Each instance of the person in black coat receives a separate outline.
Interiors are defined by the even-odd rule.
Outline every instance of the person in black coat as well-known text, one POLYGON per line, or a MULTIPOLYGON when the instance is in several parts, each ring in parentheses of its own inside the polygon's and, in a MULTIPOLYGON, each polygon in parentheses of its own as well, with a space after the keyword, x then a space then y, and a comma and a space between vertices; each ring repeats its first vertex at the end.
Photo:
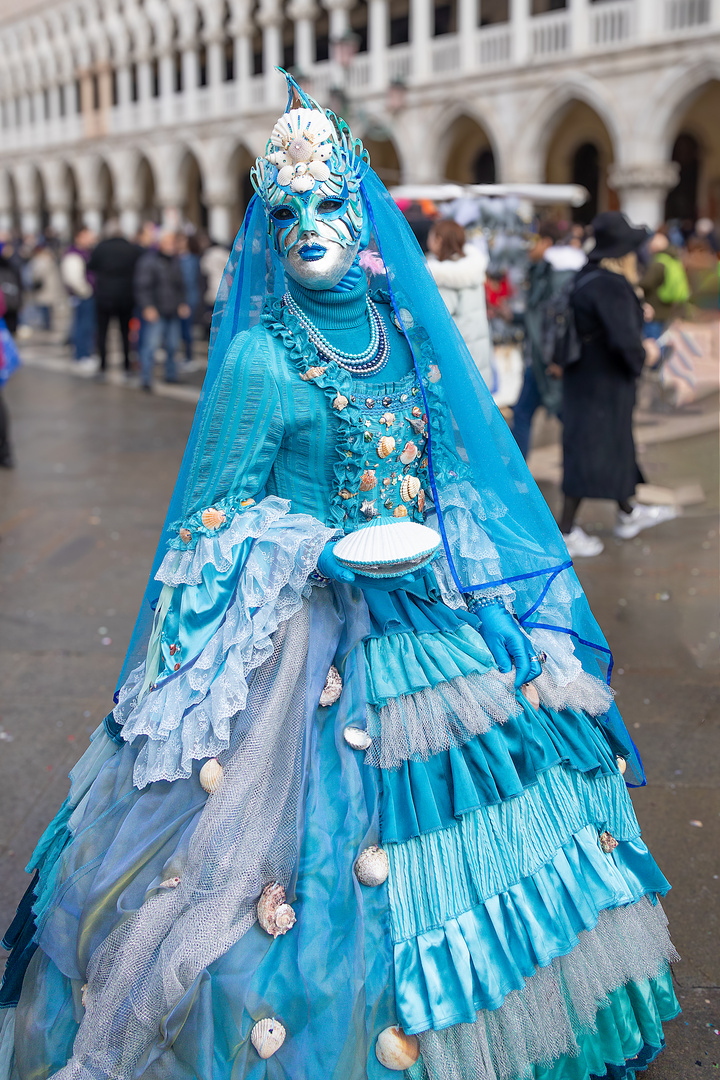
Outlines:
POLYGON ((138 245, 131 243, 111 226, 110 234, 96 246, 90 258, 88 270, 95 275, 95 297, 97 313, 97 329, 100 372, 106 371, 107 337, 110 321, 117 317, 121 336, 126 376, 130 373, 130 353, 129 330, 134 304, 134 294, 133 279, 136 265, 144 249, 138 245))
POLYGON ((587 535, 574 521, 582 498, 611 499, 618 504, 617 536, 628 539, 647 527, 676 516, 672 507, 633 506, 630 501, 643 478, 636 459, 632 428, 637 382, 644 365, 647 351, 657 346, 643 340, 643 309, 634 287, 638 280, 637 249, 648 237, 645 228, 633 228, 620 212, 598 214, 593 223, 596 245, 585 268, 578 273, 571 301, 580 348, 580 359, 565 368, 563 383, 563 480, 564 506, 560 524, 570 555, 592 556, 604 550, 601 539, 587 535))
POLYGON ((160 235, 158 250, 147 250, 138 261, 135 271, 134 282, 135 300, 141 311, 143 326, 141 333, 140 359, 142 382, 144 390, 151 390, 155 351, 161 344, 165 351, 165 382, 176 382, 175 353, 180 343, 181 325, 180 320, 190 314, 181 265, 176 253, 177 249, 175 234, 167 231, 160 235))

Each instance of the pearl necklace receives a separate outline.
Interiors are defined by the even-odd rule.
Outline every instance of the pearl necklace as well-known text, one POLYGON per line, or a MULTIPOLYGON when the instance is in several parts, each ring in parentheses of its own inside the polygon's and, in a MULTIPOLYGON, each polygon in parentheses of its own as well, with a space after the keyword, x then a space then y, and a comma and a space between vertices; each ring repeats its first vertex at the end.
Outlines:
POLYGON ((359 354, 350 353, 335 347, 330 343, 297 304, 287 291, 282 298, 282 303, 305 329, 320 358, 335 363, 344 370, 356 376, 365 376, 379 372, 387 363, 390 352, 390 346, 384 324, 375 304, 370 297, 366 297, 366 308, 370 325, 371 337, 369 346, 359 354))

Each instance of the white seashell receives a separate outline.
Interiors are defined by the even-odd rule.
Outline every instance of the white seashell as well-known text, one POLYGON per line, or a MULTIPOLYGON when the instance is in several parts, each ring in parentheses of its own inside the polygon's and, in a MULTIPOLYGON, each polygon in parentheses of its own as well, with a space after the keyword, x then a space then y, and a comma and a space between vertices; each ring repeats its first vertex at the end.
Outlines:
POLYGON ((261 1059, 269 1059, 282 1045, 286 1036, 286 1030, 279 1020, 271 1017, 257 1022, 252 1029, 250 1039, 261 1059))
POLYGON ((400 461, 405 465, 410 464, 417 456, 419 451, 417 445, 411 441, 408 441, 400 455, 400 461))
POLYGON ((538 708, 540 704, 540 697, 537 688, 531 683, 526 683, 521 687, 521 691, 530 704, 535 708, 538 708))
POLYGON ((400 1026, 383 1029, 376 1041, 376 1055, 378 1060, 385 1068, 395 1071, 403 1071, 410 1068, 419 1058, 419 1041, 416 1035, 406 1035, 400 1026))
POLYGON ((334 555, 344 566, 369 576, 380 577, 397 576, 423 565, 433 557, 441 542, 438 534, 425 526, 409 521, 389 521, 376 518, 370 524, 345 536, 334 545, 334 555))
POLYGON ((394 423, 395 419, 395 414, 388 411, 383 414, 379 419, 379 423, 385 425, 389 427, 394 423))
POLYGON ((441 373, 439 367, 434 364, 430 366, 429 373, 429 381, 432 383, 437 383, 441 378, 441 373))
POLYGON ((360 750, 364 750, 368 749, 372 742, 371 738, 365 730, 353 726, 349 726, 344 729, 343 736, 348 745, 354 749, 360 750))
POLYGON ((408 475, 403 478, 400 490, 401 497, 404 502, 410 502, 416 497, 421 488, 420 480, 414 476, 408 475))
POLYGON ((306 372, 301 374, 300 377, 303 381, 310 381, 320 377, 325 373, 327 367, 314 366, 310 366, 306 372))
POLYGON ((183 543, 190 543, 192 539, 192 535, 191 531, 185 528, 181 528, 179 531, 179 537, 183 543))
POLYGON ((377 453, 380 458, 384 458, 390 455, 395 449, 395 439, 390 436, 383 436, 378 440, 377 453))
POLYGON ((327 707, 335 703, 341 697, 343 683, 340 673, 336 667, 332 665, 329 670, 319 702, 319 706, 327 707))
POLYGON ((378 846, 374 845, 363 850, 356 861, 355 866, 355 873, 361 884, 371 887, 379 886, 387 879, 389 872, 389 864, 387 855, 383 849, 378 846))
MULTIPOLYGON (((315 182, 311 175, 295 175, 290 184, 291 190, 300 193, 310 190, 314 187, 315 182)), ((302 166, 297 166, 296 169, 302 168, 302 166)))
POLYGON ((373 489, 377 484, 377 478, 374 470, 365 470, 362 475, 359 487, 360 487, 360 491, 364 492, 373 489))
POLYGON ((81 1003, 84 1009, 87 1007, 87 999, 89 987, 89 983, 85 983, 82 987, 81 992, 81 1003))
POLYGON ((408 516, 407 508, 399 504, 393 511, 393 516, 396 518, 404 518, 408 516))
POLYGON ((341 411, 347 407, 348 403, 348 398, 338 392, 336 396, 333 400, 333 406, 336 410, 341 411))
POLYGON ((258 922, 263 929, 274 938, 283 935, 295 925, 296 917, 293 907, 286 903, 286 896, 284 888, 278 883, 271 883, 264 888, 257 905, 258 922))
POLYGON ((158 888, 163 889, 172 889, 176 888, 180 883, 180 877, 176 876, 167 879, 160 883, 158 888))
POLYGON ((201 785, 205 791, 211 794, 216 792, 219 788, 222 782, 223 776, 223 769, 219 762, 216 758, 210 758, 202 767, 200 771, 199 777, 201 785))
POLYGON ((309 163, 308 164, 308 172, 318 181, 325 182, 329 179, 331 174, 330 169, 322 162, 314 161, 309 163))
POLYGON ((621 775, 625 774, 627 767, 627 761, 624 757, 618 756, 616 758, 618 769, 621 775))

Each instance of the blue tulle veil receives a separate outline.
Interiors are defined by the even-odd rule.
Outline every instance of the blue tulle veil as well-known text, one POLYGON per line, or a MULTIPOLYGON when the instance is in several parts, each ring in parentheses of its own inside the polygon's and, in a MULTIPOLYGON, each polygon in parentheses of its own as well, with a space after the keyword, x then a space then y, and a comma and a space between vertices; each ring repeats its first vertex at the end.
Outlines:
MULTIPOLYGON (((412 351, 427 413, 429 409, 428 367, 440 374, 445 398, 452 414, 460 454, 469 468, 482 510, 481 526, 499 553, 498 565, 490 578, 472 581, 467 564, 445 527, 446 494, 434 467, 431 423, 428 459, 433 501, 450 571, 458 589, 465 594, 506 583, 515 593, 514 606, 521 624, 528 630, 544 631, 572 643, 584 670, 609 682, 612 669, 611 652, 591 612, 560 533, 544 499, 531 476, 506 423, 495 404, 437 290, 412 231, 376 174, 370 168, 363 177, 361 191, 370 231, 370 246, 380 254, 386 272, 370 278, 370 287, 386 291, 412 351)), ((190 501, 196 473, 210 448, 206 435, 213 408, 214 394, 232 338, 258 324, 266 298, 284 293, 283 269, 269 245, 264 205, 256 194, 251 201, 232 249, 218 295, 213 317, 207 373, 146 592, 120 680, 143 658, 161 585, 153 578, 179 520, 197 508, 190 501)), ((615 706, 601 719, 616 742, 629 750, 626 780, 633 785, 644 784, 643 766, 615 706)), ((318 107, 289 79, 291 98, 287 107, 318 107)))

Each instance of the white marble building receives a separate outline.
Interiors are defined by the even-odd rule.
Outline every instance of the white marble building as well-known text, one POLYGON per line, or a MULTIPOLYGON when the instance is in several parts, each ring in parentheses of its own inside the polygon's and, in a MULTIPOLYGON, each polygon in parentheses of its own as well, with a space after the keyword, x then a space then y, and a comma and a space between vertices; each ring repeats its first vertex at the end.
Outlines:
POLYGON ((23 0, 0 0, 0 229, 34 233, 49 224, 65 237, 81 220, 95 228, 116 214, 129 234, 146 218, 205 226, 216 239, 228 240, 238 225, 248 197, 247 172, 284 103, 283 81, 274 67, 292 67, 315 98, 341 110, 370 148, 374 163, 387 182, 484 181, 580 181, 591 189, 593 200, 580 214, 620 206, 633 220, 654 224, 666 216, 720 218, 720 0, 23 0))

